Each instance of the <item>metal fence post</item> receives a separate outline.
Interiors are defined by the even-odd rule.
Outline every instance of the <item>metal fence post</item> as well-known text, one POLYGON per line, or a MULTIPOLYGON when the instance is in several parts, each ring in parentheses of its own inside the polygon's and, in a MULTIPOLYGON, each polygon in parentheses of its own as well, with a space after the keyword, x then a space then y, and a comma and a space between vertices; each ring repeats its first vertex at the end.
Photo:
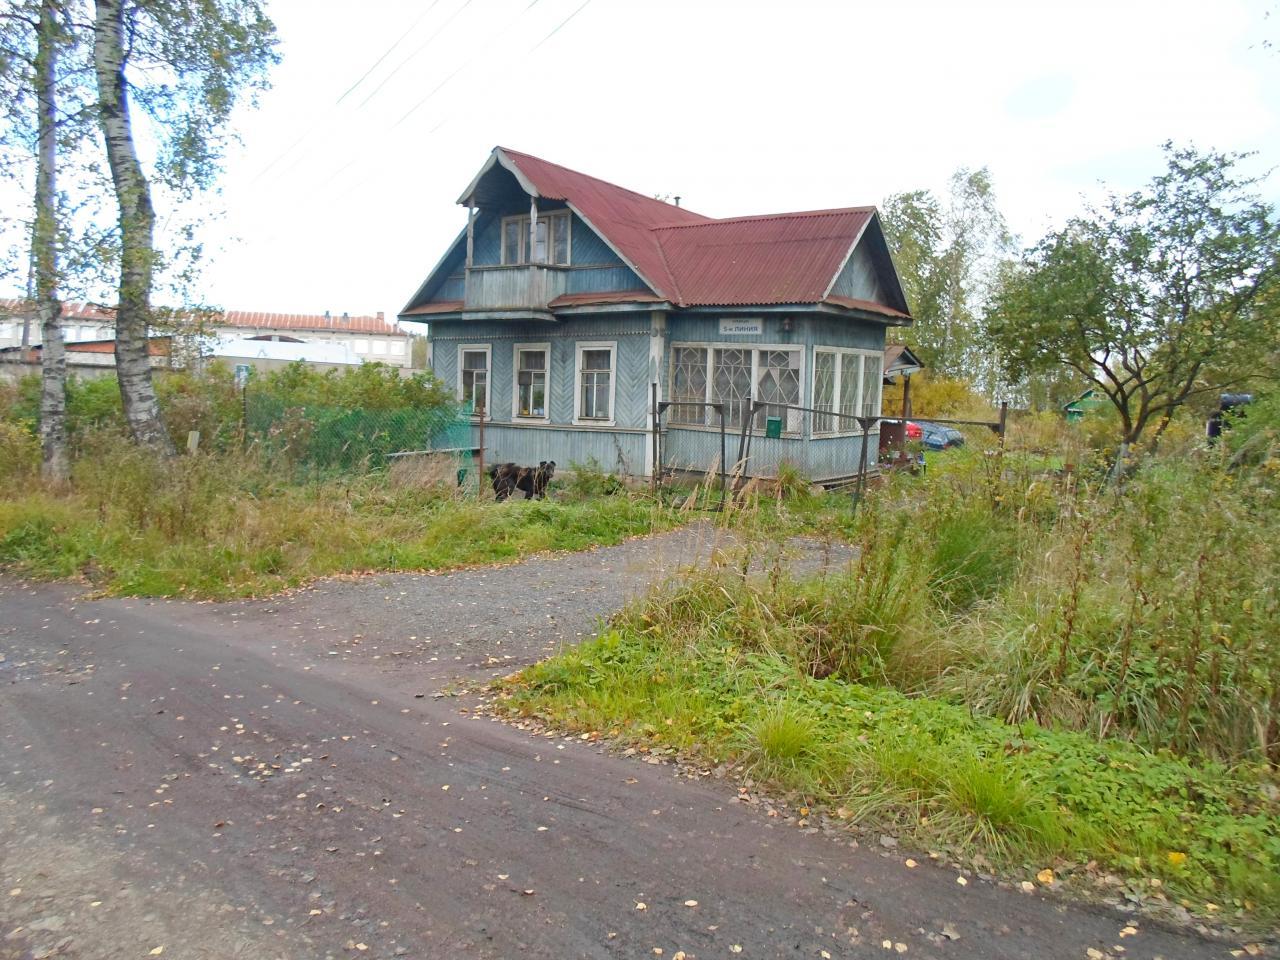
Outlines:
POLYGON ((722 403, 718 408, 719 415, 720 453, 720 507, 723 512, 725 502, 727 481, 726 452, 726 440, 724 408, 722 403))
POLYGON ((481 498, 485 464, 485 421, 487 414, 487 401, 485 407, 482 411, 479 423, 479 435, 478 464, 476 481, 477 485, 477 499, 481 498))
POLYGON ((658 476, 661 468, 659 443, 660 415, 658 408, 658 384, 655 380, 651 385, 651 438, 653 463, 652 468, 651 485, 653 495, 656 499, 658 492, 658 476))

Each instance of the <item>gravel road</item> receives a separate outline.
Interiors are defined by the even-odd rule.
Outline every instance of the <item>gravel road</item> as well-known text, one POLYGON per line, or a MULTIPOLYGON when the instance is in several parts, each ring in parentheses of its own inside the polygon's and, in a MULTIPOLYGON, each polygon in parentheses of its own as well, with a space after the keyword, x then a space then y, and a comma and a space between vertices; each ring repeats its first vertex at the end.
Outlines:
MULTIPOLYGON (((472 713, 465 698, 435 697, 444 687, 512 669, 590 633, 601 616, 685 564, 712 562, 719 545, 706 528, 690 528, 647 541, 509 566, 435 576, 391 575, 321 583, 276 599, 230 604, 81 599, 73 587, 0 580, 0 958, 363 958, 790 957, 1085 958, 1089 949, 1114 957, 1227 957, 1228 948, 1147 924, 1119 914, 1009 890, 923 862, 918 867, 771 819, 723 784, 687 780, 676 767, 613 757, 597 744, 537 735, 472 713)), ((819 569, 849 560, 817 543, 788 544, 791 562, 819 569)))

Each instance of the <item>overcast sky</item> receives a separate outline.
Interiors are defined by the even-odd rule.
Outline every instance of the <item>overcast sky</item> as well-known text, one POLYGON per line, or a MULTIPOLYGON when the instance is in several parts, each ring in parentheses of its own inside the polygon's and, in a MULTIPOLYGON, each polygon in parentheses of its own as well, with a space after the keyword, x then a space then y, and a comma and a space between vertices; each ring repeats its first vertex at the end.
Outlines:
MULTIPOLYGON (((270 6, 280 37, 283 60, 257 109, 239 114, 240 144, 228 159, 219 221, 205 232, 210 245, 202 292, 208 302, 229 308, 306 312, 398 312, 466 221, 456 199, 496 144, 513 147, 649 194, 679 194, 685 206, 714 217, 876 203, 893 192, 922 187, 940 189, 957 166, 989 166, 1002 208, 1016 233, 1029 242, 1076 210, 1101 179, 1124 190, 1139 185, 1161 167, 1159 144, 1168 138, 1223 150, 1258 150, 1257 171, 1280 158, 1280 50, 1280 3, 1245 0, 1080 0, 825 2, 814 0, 465 0, 275 0, 270 6)), ((1266 193, 1280 198, 1276 174, 1266 193)))

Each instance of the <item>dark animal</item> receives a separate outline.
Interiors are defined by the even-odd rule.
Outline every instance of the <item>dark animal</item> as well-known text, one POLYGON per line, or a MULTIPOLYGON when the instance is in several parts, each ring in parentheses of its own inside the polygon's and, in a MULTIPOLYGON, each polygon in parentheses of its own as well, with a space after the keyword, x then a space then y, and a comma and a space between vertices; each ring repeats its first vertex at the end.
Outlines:
POLYGON ((523 492, 526 500, 533 498, 544 499, 548 483, 553 478, 556 465, 554 461, 542 461, 537 468, 520 466, 513 462, 495 465, 488 471, 497 501, 503 501, 515 495, 517 491, 523 492))

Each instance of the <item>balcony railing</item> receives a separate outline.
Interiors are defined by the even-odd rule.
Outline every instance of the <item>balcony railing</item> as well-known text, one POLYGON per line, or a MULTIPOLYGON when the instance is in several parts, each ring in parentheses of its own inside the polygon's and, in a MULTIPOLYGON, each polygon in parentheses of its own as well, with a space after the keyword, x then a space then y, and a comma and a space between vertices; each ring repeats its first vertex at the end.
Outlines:
POLYGON ((550 301, 566 291, 566 269, 539 264, 510 266, 474 266, 466 270, 465 310, 533 309, 545 310, 550 301))

